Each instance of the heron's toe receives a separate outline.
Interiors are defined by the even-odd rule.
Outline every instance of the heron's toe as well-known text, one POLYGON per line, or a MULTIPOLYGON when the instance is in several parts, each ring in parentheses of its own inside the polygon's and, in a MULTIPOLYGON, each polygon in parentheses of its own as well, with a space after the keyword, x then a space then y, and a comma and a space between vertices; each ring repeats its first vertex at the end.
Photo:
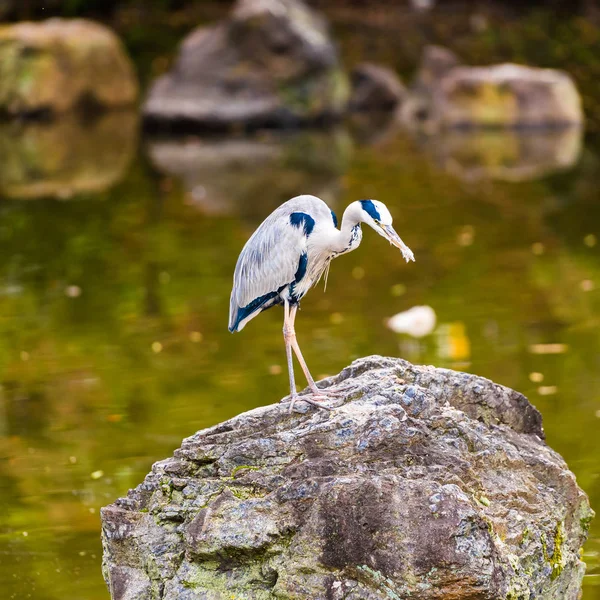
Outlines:
POLYGON ((332 398, 322 395, 311 394, 308 396, 302 396, 298 397, 298 401, 303 401, 315 407, 330 411, 334 409, 324 403, 328 401, 332 398))
POLYGON ((293 395, 289 395, 281 399, 279 403, 289 403, 288 413, 292 413, 296 407, 296 411, 304 413, 309 409, 304 405, 302 409, 297 408, 299 403, 305 403, 314 407, 330 411, 342 404, 338 404, 332 407, 324 403, 331 400, 335 396, 323 393, 320 389, 319 393, 315 393, 311 392, 307 394, 299 395, 297 394, 293 395))
POLYGON ((312 391, 313 396, 325 397, 326 398, 341 399, 339 398, 345 399, 347 395, 346 391, 343 389, 321 388, 317 388, 312 391))

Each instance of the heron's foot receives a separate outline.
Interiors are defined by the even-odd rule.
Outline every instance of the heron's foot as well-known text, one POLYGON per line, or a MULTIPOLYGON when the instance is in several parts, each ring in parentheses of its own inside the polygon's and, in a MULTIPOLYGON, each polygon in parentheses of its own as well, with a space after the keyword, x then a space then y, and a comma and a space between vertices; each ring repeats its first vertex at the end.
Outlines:
POLYGON ((330 411, 334 409, 333 408, 322 403, 330 399, 329 397, 321 395, 311 394, 301 396, 296 393, 288 396, 280 401, 283 402, 290 402, 289 410, 287 411, 291 414, 292 413, 296 402, 304 402, 318 408, 330 411))
POLYGON ((310 388, 312 395, 321 397, 337 399, 346 397, 346 393, 343 387, 341 389, 323 388, 318 388, 315 384, 313 388, 311 384, 310 388))
POLYGON ((328 410, 332 410, 341 406, 345 403, 346 394, 344 390, 320 389, 315 386, 315 389, 310 388, 311 391, 298 396, 297 400, 304 400, 308 403, 328 410), (332 399, 336 404, 331 404, 332 399), (328 405, 323 403, 328 402, 328 405))

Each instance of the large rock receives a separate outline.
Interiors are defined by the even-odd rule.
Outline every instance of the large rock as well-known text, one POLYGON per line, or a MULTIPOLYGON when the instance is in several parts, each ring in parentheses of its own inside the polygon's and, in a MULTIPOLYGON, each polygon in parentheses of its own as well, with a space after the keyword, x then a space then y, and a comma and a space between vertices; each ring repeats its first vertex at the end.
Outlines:
POLYGON ((360 63, 353 70, 351 74, 352 92, 349 105, 352 110, 359 111, 384 111, 396 108, 404 98, 406 91, 398 76, 392 69, 369 63, 360 63))
POLYGON ((131 105, 137 100, 138 87, 133 67, 117 36, 103 25, 86 20, 53 19, 40 23, 26 22, 0 27, 0 113, 19 115, 45 112, 62 113, 81 103, 92 104, 105 108, 121 107, 131 105))
POLYGON ((277 404, 255 409, 186 439, 172 458, 156 463, 142 484, 102 511, 104 573, 114 600, 224 600, 232 597, 248 599, 448 599, 577 599, 584 568, 579 556, 593 512, 562 458, 545 444, 540 414, 521 394, 476 376, 430 367, 416 367, 402 360, 372 357, 359 360, 323 384, 344 392, 345 402, 330 413, 298 403, 302 413, 288 414, 287 405, 277 404))
POLYGON ((433 89, 434 117, 444 127, 555 127, 581 125, 584 121, 581 100, 573 81, 566 73, 557 70, 533 68, 512 64, 504 64, 485 67, 457 67, 450 70, 433 89))
POLYGON ((152 122, 192 122, 199 126, 221 128, 236 125, 293 125, 337 116, 344 110, 348 97, 348 81, 338 63, 337 54, 322 18, 298 0, 238 0, 229 18, 214 26, 198 28, 184 40, 174 67, 152 85, 144 107, 145 117, 152 122))

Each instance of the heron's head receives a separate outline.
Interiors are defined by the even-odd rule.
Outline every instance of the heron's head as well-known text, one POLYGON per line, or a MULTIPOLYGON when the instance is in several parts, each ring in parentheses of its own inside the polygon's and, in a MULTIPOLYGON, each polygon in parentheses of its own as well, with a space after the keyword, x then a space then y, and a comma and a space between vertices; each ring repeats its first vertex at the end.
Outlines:
POLYGON ((387 239, 390 243, 400 249, 404 258, 407 262, 411 260, 414 261, 414 254, 410 249, 402 240, 392 226, 393 219, 387 207, 382 202, 375 200, 361 200, 355 203, 360 206, 360 220, 367 224, 383 237, 387 239))

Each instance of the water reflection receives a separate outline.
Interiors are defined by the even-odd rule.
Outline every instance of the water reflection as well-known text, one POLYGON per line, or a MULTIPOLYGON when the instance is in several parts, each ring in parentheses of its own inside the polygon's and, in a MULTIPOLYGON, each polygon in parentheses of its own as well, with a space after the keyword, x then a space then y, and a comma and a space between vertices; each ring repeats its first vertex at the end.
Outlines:
MULTIPOLYGON (((297 323, 303 351, 316 374, 335 373, 355 357, 374 353, 398 355, 427 364, 464 368, 525 392, 543 412, 549 443, 563 454, 597 508, 600 501, 600 412, 600 254, 598 220, 597 157, 589 147, 583 166, 568 174, 518 183, 464 181, 438 168, 415 140, 400 133, 383 137, 374 145, 352 144, 344 131, 222 139, 148 140, 120 181, 99 194, 86 194, 87 202, 4 200, 0 205, 0 497, 0 584, 6 597, 72 598, 107 599, 101 578, 98 509, 141 481, 153 461, 171 454, 183 437, 251 407, 278 400, 287 390, 280 310, 267 311, 236 336, 227 331, 228 299, 235 260, 254 225, 282 200, 304 191, 334 197, 340 208, 357 198, 374 197, 386 202, 394 216, 396 229, 415 252, 417 262, 410 265, 375 233, 367 229, 360 249, 333 262, 327 292, 314 288, 304 301, 297 323), (434 333, 417 339, 387 330, 386 319, 413 306, 434 306, 437 323, 434 333)), ((599 573, 600 525, 594 523, 586 553, 591 578, 599 573)), ((599 599, 592 585, 586 585, 584 600, 599 599)))
POLYGON ((393 111, 367 112, 360 112, 352 114, 349 123, 352 134, 356 141, 362 145, 367 145, 376 146, 392 139, 402 127, 399 110, 393 111))
POLYGON ((542 131, 449 131, 427 139, 424 143, 426 148, 446 171, 464 180, 493 179, 514 182, 539 179, 555 172, 571 168, 576 164, 581 153, 583 129, 572 127, 558 130, 542 131))
POLYGON ((72 115, 48 122, 0 123, 0 195, 11 198, 25 198, 52 197, 67 199, 77 194, 100 192, 110 187, 122 179, 134 155, 137 143, 138 118, 136 112, 122 111, 112 111, 89 120, 72 115))
POLYGON ((350 137, 343 128, 330 131, 307 131, 292 133, 273 132, 241 137, 193 137, 149 140, 145 146, 152 163, 160 173, 181 178, 186 192, 186 202, 207 215, 241 214, 258 218, 274 209, 283 201, 301 193, 312 193, 335 205, 339 195, 340 179, 347 167, 352 148, 350 137))

